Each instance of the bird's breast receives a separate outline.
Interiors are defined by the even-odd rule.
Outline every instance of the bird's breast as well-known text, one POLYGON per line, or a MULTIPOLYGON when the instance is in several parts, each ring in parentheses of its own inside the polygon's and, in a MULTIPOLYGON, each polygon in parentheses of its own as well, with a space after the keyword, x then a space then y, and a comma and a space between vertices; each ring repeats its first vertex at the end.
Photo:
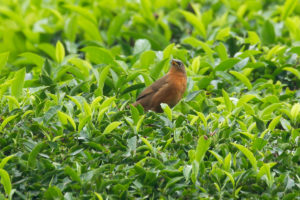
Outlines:
POLYGON ((169 78, 169 83, 171 87, 170 88, 172 91, 173 95, 172 95, 175 102, 174 101, 175 105, 182 97, 186 89, 187 83, 187 79, 185 75, 183 74, 174 74, 176 75, 171 75, 169 78))

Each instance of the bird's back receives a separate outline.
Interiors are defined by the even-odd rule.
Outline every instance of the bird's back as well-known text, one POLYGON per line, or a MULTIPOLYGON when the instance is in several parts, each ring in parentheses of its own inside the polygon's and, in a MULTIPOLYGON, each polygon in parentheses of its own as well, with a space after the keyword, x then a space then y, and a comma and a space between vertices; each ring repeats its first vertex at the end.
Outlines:
POLYGON ((135 106, 139 104, 141 104, 144 108, 144 110, 149 111, 147 110, 152 110, 156 112, 162 112, 161 106, 160 105, 161 103, 165 103, 169 105, 171 107, 175 106, 180 100, 181 99, 186 88, 186 74, 179 71, 170 70, 169 73, 164 76, 145 89, 138 97, 136 102, 133 105, 135 106))

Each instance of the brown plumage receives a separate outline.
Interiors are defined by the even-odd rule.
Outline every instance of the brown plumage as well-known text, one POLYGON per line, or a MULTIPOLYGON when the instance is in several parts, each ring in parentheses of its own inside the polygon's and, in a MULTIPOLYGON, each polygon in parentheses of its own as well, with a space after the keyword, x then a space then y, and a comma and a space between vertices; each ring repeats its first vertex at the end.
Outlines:
POLYGON ((133 105, 136 106, 139 104, 143 106, 145 111, 151 110, 157 112, 162 112, 161 103, 165 103, 172 107, 178 103, 182 97, 186 89, 187 82, 187 78, 185 68, 183 63, 180 60, 174 59, 171 62, 171 67, 168 73, 164 76, 156 81, 151 85, 144 90, 138 97, 136 101, 133 105))

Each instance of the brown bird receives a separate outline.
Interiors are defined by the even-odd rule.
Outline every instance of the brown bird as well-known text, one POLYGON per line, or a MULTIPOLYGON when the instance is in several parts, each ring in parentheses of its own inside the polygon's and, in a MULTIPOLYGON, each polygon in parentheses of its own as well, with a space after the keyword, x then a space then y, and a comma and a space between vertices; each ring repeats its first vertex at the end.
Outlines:
POLYGON ((184 64, 180 60, 172 59, 171 62, 171 67, 168 73, 164 76, 156 81, 151 85, 144 90, 138 97, 136 101, 132 106, 136 106, 139 104, 143 106, 145 111, 151 110, 157 112, 162 112, 161 103, 165 103, 169 105, 169 107, 173 107, 179 102, 183 95, 186 89, 187 82, 187 78, 184 64))

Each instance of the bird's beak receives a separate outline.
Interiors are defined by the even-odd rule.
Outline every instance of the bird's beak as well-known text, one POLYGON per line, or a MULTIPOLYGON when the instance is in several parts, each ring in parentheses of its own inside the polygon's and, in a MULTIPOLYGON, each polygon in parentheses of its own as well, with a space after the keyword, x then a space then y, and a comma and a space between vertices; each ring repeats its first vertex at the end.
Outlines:
POLYGON ((180 60, 172 59, 171 62, 172 65, 179 67, 181 65, 181 61, 180 60))
POLYGON ((171 60, 171 64, 176 66, 177 64, 175 60, 171 60))

